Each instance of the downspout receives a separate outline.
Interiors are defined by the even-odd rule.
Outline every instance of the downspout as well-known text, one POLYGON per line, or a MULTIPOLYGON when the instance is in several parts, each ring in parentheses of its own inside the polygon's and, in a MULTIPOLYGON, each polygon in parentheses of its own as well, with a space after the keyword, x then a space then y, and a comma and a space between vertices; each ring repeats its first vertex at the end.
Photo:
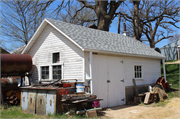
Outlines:
POLYGON ((89 62, 90 76, 90 82, 91 94, 93 94, 93 89, 92 76, 92 52, 89 52, 89 62))
POLYGON ((178 52, 177 56, 178 54, 178 59, 176 60, 180 60, 180 46, 178 46, 178 52))
POLYGON ((163 68, 164 78, 166 82, 166 76, 165 63, 165 59, 163 59, 163 68))

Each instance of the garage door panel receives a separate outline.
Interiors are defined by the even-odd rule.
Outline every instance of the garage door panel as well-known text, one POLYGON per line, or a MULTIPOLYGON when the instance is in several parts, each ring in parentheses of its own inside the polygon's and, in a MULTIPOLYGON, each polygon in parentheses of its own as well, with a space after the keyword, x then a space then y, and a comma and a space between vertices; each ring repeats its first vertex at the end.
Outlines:
POLYGON ((107 71, 107 57, 105 56, 100 57, 96 55, 93 55, 93 87, 94 91, 93 89, 94 94, 98 96, 98 98, 103 99, 103 101, 100 101, 101 108, 102 107, 106 107, 107 103, 107 82, 106 84, 107 78, 107 73, 103 73, 106 71, 107 71))
POLYGON ((123 73, 124 75, 123 68, 123 64, 119 61, 123 61, 121 57, 116 57, 101 55, 93 55, 93 83, 94 95, 95 93, 98 97, 103 99, 103 101, 100 101, 101 107, 110 107, 124 104, 124 102, 120 100, 123 98, 124 98, 124 91, 125 91, 123 82, 120 81, 123 79, 123 73), (108 80, 111 82, 107 83, 107 81, 108 80))
POLYGON ((121 92, 122 92, 124 87, 123 86, 121 80, 123 77, 123 65, 120 61, 123 59, 119 57, 108 57, 108 68, 110 83, 108 84, 109 86, 109 92, 108 92, 109 94, 108 99, 109 97, 108 101, 109 105, 107 106, 110 107, 120 105, 121 105, 122 94, 121 92))

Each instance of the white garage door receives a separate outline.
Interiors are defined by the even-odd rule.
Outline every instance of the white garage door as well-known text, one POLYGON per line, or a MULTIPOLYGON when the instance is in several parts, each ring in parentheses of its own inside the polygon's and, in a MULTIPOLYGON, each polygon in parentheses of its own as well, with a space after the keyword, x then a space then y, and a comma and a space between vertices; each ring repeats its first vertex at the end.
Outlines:
POLYGON ((101 107, 109 107, 121 105, 125 104, 125 90, 123 77, 124 72, 123 67, 123 59, 120 57, 109 56, 103 55, 93 55, 93 91, 98 97, 99 98, 104 100, 100 102, 101 107))

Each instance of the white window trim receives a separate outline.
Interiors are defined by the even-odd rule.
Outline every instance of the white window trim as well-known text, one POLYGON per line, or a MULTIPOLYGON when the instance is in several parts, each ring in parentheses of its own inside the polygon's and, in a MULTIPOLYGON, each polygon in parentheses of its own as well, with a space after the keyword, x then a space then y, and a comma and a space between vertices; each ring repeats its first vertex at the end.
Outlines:
POLYGON ((59 52, 53 52, 52 55, 52 59, 51 63, 56 64, 54 63, 53 62, 53 54, 55 53, 59 53, 59 64, 61 61, 60 57, 61 59, 61 53, 59 52))
POLYGON ((61 65, 61 79, 65 78, 63 76, 63 64, 61 63, 54 63, 50 66, 51 68, 51 74, 50 72, 51 76, 51 80, 55 80, 53 79, 52 68, 54 66, 61 65))
POLYGON ((138 63, 136 64, 137 63, 133 63, 133 75, 134 79, 143 79, 143 65, 138 63), (141 78, 135 78, 135 71, 134 67, 136 66, 141 66, 141 78))
MULTIPOLYGON (((41 79, 42 76, 41 71, 42 73, 41 68, 41 67, 48 66, 50 65, 42 65, 40 66, 39 67, 39 81, 42 80, 50 80, 48 79, 41 79)), ((50 68, 49 66, 49 70, 50 72, 50 68)), ((50 79, 50 74, 49 77, 50 79)))
POLYGON ((61 65, 61 79, 64 79, 63 73, 64 71, 63 72, 64 67, 64 63, 50 63, 52 64, 47 65, 49 64, 41 65, 39 67, 39 81, 51 81, 55 79, 53 79, 52 70, 52 66, 59 65, 61 65), (41 67, 43 67, 44 66, 49 66, 49 79, 41 79, 41 67))
POLYGON ((61 57, 61 53, 57 51, 58 52, 52 52, 51 57, 52 55, 51 62, 52 63, 47 64, 43 64, 39 66, 39 79, 37 80, 44 82, 49 81, 53 81, 54 79, 53 80, 52 70, 52 66, 59 65, 61 65, 61 79, 64 79, 64 74, 63 76, 64 72, 63 74, 64 70, 63 71, 64 67, 64 62, 62 62, 61 57), (41 79, 41 67, 43 67, 44 66, 49 66, 49 79, 41 79), (59 53, 59 59, 61 61, 57 63, 53 63, 53 53, 59 53))

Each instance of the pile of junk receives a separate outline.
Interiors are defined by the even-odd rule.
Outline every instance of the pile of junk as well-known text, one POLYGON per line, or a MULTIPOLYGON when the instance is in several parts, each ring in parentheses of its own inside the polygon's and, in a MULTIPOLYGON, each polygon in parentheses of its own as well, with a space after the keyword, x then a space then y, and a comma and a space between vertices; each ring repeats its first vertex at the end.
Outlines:
POLYGON ((30 55, 26 54, 1 54, 1 104, 7 103, 13 105, 18 105, 20 104, 23 110, 25 110, 29 113, 37 114, 42 115, 52 113, 50 114, 55 114, 66 113, 67 115, 76 114, 89 114, 89 118, 91 115, 95 116, 97 115, 96 111, 102 110, 102 109, 99 102, 103 99, 96 98, 98 96, 90 94, 87 90, 85 93, 85 89, 89 89, 88 85, 87 87, 82 84, 75 79, 71 79, 67 80, 63 79, 58 79, 49 83, 44 83, 34 84, 30 82, 30 78, 31 76, 30 72, 32 68, 32 59, 30 55), (28 85, 25 85, 25 78, 26 76, 29 80, 28 85), (75 80, 74 82, 70 80, 75 80))
MULTIPOLYGON (((159 77, 156 82, 155 85, 151 86, 149 84, 148 88, 144 83, 145 89, 146 87, 147 92, 145 92, 139 93, 138 89, 136 85, 136 81, 134 78, 133 81, 135 89, 135 93, 136 93, 134 97, 134 102, 131 103, 134 104, 138 104, 142 102, 144 102, 144 104, 149 104, 153 102, 157 102, 159 101, 163 102, 168 96, 169 95, 165 92, 168 92, 170 90, 170 86, 173 84, 169 84, 168 81, 166 81, 164 77, 159 77)), ((141 80, 144 82, 144 80, 142 79, 138 79, 141 80)))
POLYGON ((30 77, 29 73, 27 73, 31 70, 32 66, 32 60, 31 56, 26 54, 27 55, 15 54, 0 54, 1 60, 1 88, 0 86, 1 92, 0 90, 1 96, 1 104, 5 104, 18 105, 20 104, 21 92, 20 86, 21 88, 24 84, 24 78, 27 77, 25 76, 30 77))

